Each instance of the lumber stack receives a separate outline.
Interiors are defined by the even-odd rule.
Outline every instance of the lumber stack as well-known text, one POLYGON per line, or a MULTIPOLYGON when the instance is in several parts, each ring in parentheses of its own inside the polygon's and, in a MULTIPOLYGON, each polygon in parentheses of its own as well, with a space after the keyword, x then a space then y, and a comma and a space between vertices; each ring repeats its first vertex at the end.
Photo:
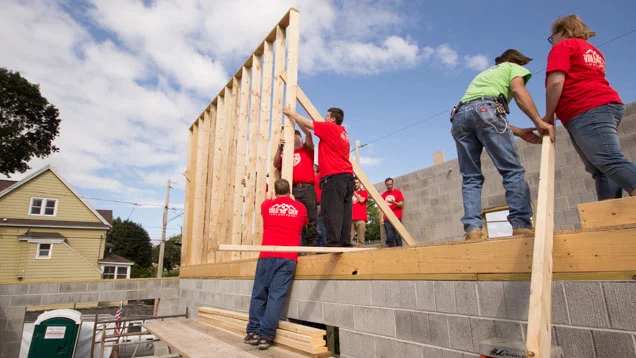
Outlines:
MULTIPOLYGON (((331 356, 326 345, 325 336, 327 331, 285 321, 279 321, 278 327, 274 341, 277 344, 306 355, 314 357, 326 357, 331 356)), ((246 326, 249 318, 248 314, 232 311, 207 307, 198 307, 199 321, 201 323, 207 324, 233 332, 241 334, 246 334, 246 326)))

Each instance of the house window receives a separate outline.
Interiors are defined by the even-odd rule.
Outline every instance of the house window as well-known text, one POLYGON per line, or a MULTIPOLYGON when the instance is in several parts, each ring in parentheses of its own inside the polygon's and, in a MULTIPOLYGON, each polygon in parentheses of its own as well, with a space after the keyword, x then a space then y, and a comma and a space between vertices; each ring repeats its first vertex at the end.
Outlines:
POLYGON ((29 215, 48 216, 56 216, 57 206, 58 199, 38 198, 31 198, 31 202, 29 211, 29 215))
POLYGON ((102 277, 104 279, 115 279, 115 275, 116 267, 114 266, 104 266, 104 269, 102 277))
POLYGON ((103 271, 102 278, 105 279, 128 279, 129 277, 128 270, 129 272, 129 267, 127 266, 103 266, 103 271))
POLYGON ((121 267, 117 267, 117 279, 126 279, 128 278, 127 275, 128 268, 127 267, 119 266, 121 267))
POLYGON ((506 205, 505 207, 501 207, 489 209, 485 210, 483 216, 485 223, 486 232, 486 236, 490 238, 512 236, 512 227, 506 218, 509 214, 509 209, 506 205))
POLYGON ((38 243, 36 257, 36 259, 49 259, 51 258, 52 250, 52 244, 50 243, 38 243))

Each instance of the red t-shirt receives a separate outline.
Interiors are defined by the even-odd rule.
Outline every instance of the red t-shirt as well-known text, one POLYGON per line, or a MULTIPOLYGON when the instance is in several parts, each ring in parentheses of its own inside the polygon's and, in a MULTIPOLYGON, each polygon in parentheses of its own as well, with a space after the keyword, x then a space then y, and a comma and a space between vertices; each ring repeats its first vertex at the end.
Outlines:
POLYGON ((317 176, 315 179, 314 186, 316 194, 316 201, 318 205, 321 201, 321 195, 320 180, 320 176, 317 176))
POLYGON ((563 71, 566 75, 563 90, 556 109, 556 115, 564 124, 577 115, 593 108, 610 103, 622 103, 618 93, 611 87, 605 77, 605 60, 601 52, 585 40, 576 38, 564 40, 553 47, 548 56, 548 62, 546 72, 546 85, 547 83, 547 75, 555 71, 563 71))
MULTIPOLYGON (((261 214, 263 218, 263 231, 262 246, 300 246, 301 240, 302 229, 304 225, 308 224, 308 218, 306 209, 303 204, 288 197, 278 197, 272 200, 265 200, 261 206, 261 214)), ((294 252, 290 253, 276 252, 261 252, 259 258, 283 258, 296 261, 298 253, 294 252)))
POLYGON ((352 220, 355 221, 361 220, 366 221, 368 220, 367 209, 366 209, 368 198, 368 192, 365 190, 356 191, 361 197, 365 198, 365 202, 359 202, 355 195, 352 196, 352 220))
POLYGON ((350 144, 348 135, 344 127, 330 122, 314 122, 314 133, 320 138, 319 153, 319 163, 320 173, 322 177, 337 174, 353 174, 352 166, 349 160, 350 144))
MULTIPOLYGON (((314 183, 314 173, 313 169, 314 157, 314 151, 307 149, 306 145, 302 144, 304 145, 299 149, 294 150, 293 166, 294 164, 293 173, 293 184, 306 183, 314 183)), ((282 162, 282 154, 281 156, 281 164, 282 162)), ((280 171, 281 167, 278 168, 280 171)))
MULTIPOLYGON (((389 204, 388 200, 386 199, 391 198, 393 202, 397 202, 405 200, 404 199, 403 195, 400 190, 396 189, 391 190, 393 191, 386 191, 382 194, 382 198, 386 201, 390 208, 397 217, 398 219, 402 219, 402 208, 394 204, 389 204)), ((384 217, 385 221, 387 219, 386 214, 384 217)))

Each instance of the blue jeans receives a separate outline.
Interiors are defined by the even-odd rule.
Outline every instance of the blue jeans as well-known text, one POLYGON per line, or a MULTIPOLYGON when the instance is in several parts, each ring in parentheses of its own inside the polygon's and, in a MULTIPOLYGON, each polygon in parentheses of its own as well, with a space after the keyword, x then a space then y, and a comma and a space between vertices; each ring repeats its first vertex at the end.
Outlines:
POLYGON ((387 246, 392 247, 402 247, 402 239, 388 219, 384 219, 384 227, 386 235, 386 240, 387 246))
POLYGON ((249 310, 249 319, 246 331, 248 333, 253 332, 257 333, 260 337, 270 338, 274 338, 284 304, 292 283, 297 261, 279 258, 262 258, 258 260, 249 310))
POLYGON ((481 199, 481 194, 484 178, 481 169, 481 153, 484 148, 502 177, 506 201, 509 207, 508 220, 513 228, 532 228, 531 220, 532 214, 530 190, 528 185, 524 178, 525 170, 521 164, 512 132, 504 115, 496 115, 495 110, 495 102, 487 100, 477 100, 462 106, 453 117, 452 124, 452 134, 456 143, 459 165, 463 180, 462 185, 462 191, 465 215, 461 219, 466 232, 473 230, 481 230, 483 225, 481 199))
POLYGON ((629 193, 636 188, 636 165, 628 161, 622 154, 617 134, 617 128, 621 121, 626 106, 620 104, 612 103, 594 108, 579 114, 565 124, 573 144, 584 164, 587 172, 594 178, 598 200, 604 200, 618 198, 622 196, 621 188, 629 193))
POLYGON ((321 214, 320 213, 320 206, 318 206, 318 211, 316 219, 317 239, 318 237, 317 244, 318 246, 325 247, 326 243, 326 228, 321 214))

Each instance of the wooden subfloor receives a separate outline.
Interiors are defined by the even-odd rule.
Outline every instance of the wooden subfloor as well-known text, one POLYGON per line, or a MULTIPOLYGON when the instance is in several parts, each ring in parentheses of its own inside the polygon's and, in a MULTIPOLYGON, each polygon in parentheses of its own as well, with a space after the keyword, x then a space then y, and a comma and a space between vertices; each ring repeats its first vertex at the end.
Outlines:
POLYGON ((195 319, 177 319, 160 322, 156 322, 144 324, 145 328, 162 341, 170 346, 173 351, 180 354, 184 357, 193 358, 221 357, 226 358, 252 358, 256 357, 279 358, 289 358, 306 357, 300 354, 294 353, 279 347, 273 346, 263 352, 252 346, 243 343, 243 336, 200 323, 195 319))

